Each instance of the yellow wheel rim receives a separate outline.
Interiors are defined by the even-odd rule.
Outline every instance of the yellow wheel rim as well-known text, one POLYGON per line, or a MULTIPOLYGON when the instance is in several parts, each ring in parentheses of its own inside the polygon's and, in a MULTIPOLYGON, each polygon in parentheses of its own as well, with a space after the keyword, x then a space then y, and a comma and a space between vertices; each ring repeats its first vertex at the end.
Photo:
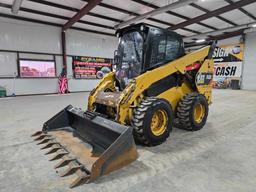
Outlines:
POLYGON ((199 124, 200 123, 201 123, 205 115, 205 108, 202 104, 198 103, 198 105, 197 103, 194 109, 194 118, 195 122, 199 124))
POLYGON ((162 110, 157 110, 153 115, 151 122, 151 125, 150 125, 152 133, 156 136, 159 136, 163 134, 167 128, 168 117, 166 111, 162 110))

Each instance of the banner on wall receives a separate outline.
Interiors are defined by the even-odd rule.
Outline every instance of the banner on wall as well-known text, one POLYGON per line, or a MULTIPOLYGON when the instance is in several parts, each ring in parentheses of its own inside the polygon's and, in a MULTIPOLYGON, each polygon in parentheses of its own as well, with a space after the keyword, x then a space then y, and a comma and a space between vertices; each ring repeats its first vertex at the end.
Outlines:
POLYGON ((213 83, 213 87, 218 88, 229 88, 231 84, 231 80, 241 80, 242 71, 242 67, 244 50, 244 45, 242 44, 238 44, 234 45, 225 45, 216 47, 213 54, 214 64, 214 72, 213 83))
POLYGON ((113 63, 113 59, 96 57, 79 56, 75 56, 71 59, 73 59, 72 64, 73 68, 73 72, 74 78, 79 79, 99 79, 103 78, 106 74, 112 71, 113 63))

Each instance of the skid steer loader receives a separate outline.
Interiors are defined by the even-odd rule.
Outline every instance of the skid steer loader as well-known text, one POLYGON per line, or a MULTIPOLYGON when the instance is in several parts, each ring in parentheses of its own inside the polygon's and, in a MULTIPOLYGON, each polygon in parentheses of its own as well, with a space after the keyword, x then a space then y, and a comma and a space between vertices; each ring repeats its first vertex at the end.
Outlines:
POLYGON ((93 181, 100 176, 105 175, 136 160, 138 156, 135 142, 148 146, 153 146, 161 144, 168 138, 174 123, 183 128, 193 131, 199 130, 205 125, 208 113, 208 106, 211 102, 212 89, 211 82, 213 75, 213 66, 212 53, 215 45, 210 45, 191 53, 185 54, 183 41, 181 36, 173 32, 144 24, 136 24, 117 31, 119 42, 118 48, 114 55, 116 70, 106 75, 91 92, 88 99, 87 111, 69 105, 45 123, 42 130, 33 135, 34 139, 39 142, 43 149, 48 149, 47 154, 52 154, 51 160, 59 160, 55 168, 67 167, 64 171, 59 171, 60 177, 74 174, 78 175, 70 187, 93 181))

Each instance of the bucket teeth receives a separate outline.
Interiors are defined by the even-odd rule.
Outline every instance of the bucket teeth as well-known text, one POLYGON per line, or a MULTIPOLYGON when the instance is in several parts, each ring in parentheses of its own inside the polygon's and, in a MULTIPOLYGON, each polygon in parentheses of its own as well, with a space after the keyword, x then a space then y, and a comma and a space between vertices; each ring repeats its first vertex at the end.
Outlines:
POLYGON ((34 141, 42 140, 42 139, 50 137, 50 135, 46 134, 41 134, 41 135, 35 138, 34 141))
POLYGON ((32 137, 40 135, 43 133, 42 131, 38 131, 33 134, 30 136, 32 137))
POLYGON ((89 180, 90 176, 91 175, 86 174, 86 172, 85 172, 80 169, 79 168, 76 172, 76 174, 79 176, 70 184, 70 188, 74 188, 75 187, 81 185, 85 183, 89 180))
POLYGON ((58 153, 50 159, 49 160, 49 161, 53 161, 61 158, 65 155, 69 153, 63 149, 61 150, 59 150, 55 153, 58 153))
POLYGON ((46 149, 51 147, 56 144, 60 144, 58 142, 50 141, 46 144, 46 145, 40 148, 41 149, 46 149))
POLYGON ((37 145, 45 144, 44 146, 39 149, 46 149, 50 148, 50 150, 44 154, 46 155, 54 153, 56 154, 48 161, 52 161, 60 159, 62 160, 59 163, 55 165, 55 169, 67 166, 68 168, 62 172, 59 173, 59 176, 62 177, 68 176, 73 174, 77 175, 76 179, 71 183, 69 187, 72 188, 83 184, 87 182, 90 178, 90 172, 84 168, 84 166, 79 163, 76 158, 70 157, 68 154, 70 153, 58 142, 57 142, 55 138, 41 131, 39 131, 32 135, 32 137, 37 137, 33 139, 36 141, 40 141, 37 145))
POLYGON ((49 151, 45 153, 45 155, 53 153, 59 150, 59 149, 63 149, 62 148, 60 145, 56 144, 54 145, 53 145, 49 151))
POLYGON ((53 140, 53 138, 46 138, 44 139, 38 143, 36 144, 38 145, 48 143, 48 142, 53 140))
POLYGON ((75 162, 71 162, 67 165, 70 167, 61 173, 60 174, 61 177, 67 176, 73 174, 79 169, 81 169, 82 166, 75 162))
POLYGON ((72 161, 73 161, 77 160, 75 158, 71 158, 67 156, 63 156, 61 161, 56 165, 55 166, 54 168, 56 169, 62 167, 66 166, 67 165, 72 161))

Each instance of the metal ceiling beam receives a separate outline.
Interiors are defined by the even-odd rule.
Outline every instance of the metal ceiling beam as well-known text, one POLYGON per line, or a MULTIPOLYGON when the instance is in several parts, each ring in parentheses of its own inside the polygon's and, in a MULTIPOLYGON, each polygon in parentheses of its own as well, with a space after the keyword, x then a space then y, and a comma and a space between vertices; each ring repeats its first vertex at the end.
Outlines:
POLYGON ((207 45, 210 41, 219 40, 221 40, 234 37, 241 35, 245 34, 244 33, 244 29, 239 30, 235 31, 220 35, 209 37, 208 40, 207 38, 205 42, 201 43, 194 43, 196 42, 189 43, 185 43, 185 48, 197 47, 198 46, 203 46, 207 45))
MULTIPOLYGON (((97 5, 99 6, 119 12, 133 16, 140 16, 140 14, 130 11, 117 7, 107 4, 101 2, 97 5)), ((169 26, 175 26, 173 25, 175 24, 171 23, 157 19, 153 18, 147 18, 147 20, 155 22, 169 26)), ((183 30, 197 34, 199 34, 199 32, 197 31, 186 28, 182 28, 183 30)), ((121 20, 120 20, 118 23, 125 22, 121 20)), ((83 1, 87 2, 90 0, 84 0, 83 1)))
MULTIPOLYGON (((70 20, 70 17, 68 17, 51 13, 45 12, 27 8, 21 7, 20 10, 24 12, 31 13, 35 14, 49 17, 54 18, 66 20, 70 20)), ((72 11, 78 12, 79 10, 80 9, 75 9, 64 5, 56 4, 51 2, 47 2, 35 0, 30 0, 33 2, 40 3, 44 5, 51 6, 62 9, 72 11)), ((85 25, 90 25, 107 29, 114 30, 114 27, 107 25, 105 25, 88 21, 80 20, 79 19, 78 23, 87 24, 85 25)), ((173 24, 155 19, 152 18, 151 21, 158 22, 166 25, 173 26, 173 24)), ((2 3, 0 3, 0 7, 9 8, 11 9, 12 6, 8 4, 2 3)), ((187 30, 188 31, 196 34, 200 34, 198 32, 188 29, 187 30)), ((88 15, 94 16, 93 13, 89 13, 88 15)), ((108 20, 113 21, 112 18, 107 18, 108 19, 108 20)), ((122 9, 121 8, 122 12, 123 12, 127 11, 122 9)), ((100 18, 105 19, 106 19, 106 18, 102 18, 100 15, 100 18)), ((95 15, 95 17, 98 17, 98 15, 95 15)), ((117 20, 118 22, 123 20, 117 20)), ((118 9, 120 9, 119 7, 118 9)), ((187 29, 183 29, 185 30, 187 29)))
MULTIPOLYGON (((64 5, 56 3, 43 0, 26 0, 29 1, 34 2, 40 4, 50 6, 52 7, 61 9, 75 12, 79 12, 80 10, 76 8, 71 7, 64 5)), ((120 20, 115 18, 102 15, 90 12, 87 15, 100 18, 103 19, 115 22, 123 22, 123 20, 120 20)))
MULTIPOLYGON (((62 27, 64 25, 59 24, 46 21, 38 20, 39 19, 34 19, 18 16, 12 15, 1 13, 0 12, 0 17, 12 19, 24 21, 35 23, 47 25, 58 27, 62 27)), ((115 38, 115 35, 110 33, 106 33, 104 32, 92 30, 76 27, 71 27, 70 29, 78 30, 79 31, 88 32, 96 34, 111 36, 114 36, 115 38)))
MULTIPOLYGON (((32 9, 21 7, 20 10, 21 11, 29 13, 31 13, 35 14, 49 17, 54 18, 66 20, 70 20, 71 18, 72 17, 68 17, 64 16, 51 13, 47 12, 40 11, 32 9)), ((79 20, 78 23, 87 24, 85 25, 90 25, 103 28, 108 29, 115 30, 113 29, 115 28, 110 26, 97 23, 94 23, 89 21, 79 20)), ((0 7, 9 8, 11 8, 11 5, 3 3, 0 3, 0 7)))
POLYGON ((215 35, 219 36, 216 34, 225 33, 229 33, 234 31, 241 30, 241 29, 244 30, 248 28, 251 28, 255 23, 256 22, 253 22, 245 24, 232 27, 230 27, 214 31, 210 32, 204 33, 197 35, 192 36, 183 38, 184 41, 187 41, 197 39, 207 39, 207 36, 217 36, 215 35))
MULTIPOLYGON (((132 0, 132 1, 143 5, 151 8, 156 9, 160 8, 160 7, 142 0, 132 0)), ((185 20, 189 20, 190 18, 186 16, 180 14, 172 11, 166 11, 168 12, 164 12, 170 15, 178 17, 185 20)), ((205 27, 213 30, 217 30, 218 29, 214 27, 203 23, 197 23, 205 27)))
MULTIPOLYGON (((42 0, 26 0, 29 1, 34 2, 40 4, 50 6, 57 8, 75 12, 79 12, 79 9, 55 3, 42 0)), ((101 6, 105 8, 112 9, 112 10, 127 14, 136 16, 140 16, 137 13, 122 9, 118 7, 114 7, 114 6, 103 3, 99 3, 98 6, 101 6)), ((120 23, 124 21, 122 20, 111 17, 106 16, 90 12, 87 15, 110 21, 120 23)), ((173 26, 174 24, 160 20, 152 18, 148 18, 148 20, 159 23, 169 26, 173 26)), ((200 34, 198 33, 200 32, 196 31, 190 29, 184 28, 182 29, 196 34, 200 34)), ((87 2, 90 0, 84 0, 83 1, 87 2)), ((81 22, 85 22, 82 20, 78 21, 81 22)))
MULTIPOLYGON (((256 17, 244 9, 243 8, 239 8, 240 11, 249 17, 254 20, 256 20, 256 17)), ((231 4, 235 3, 231 0, 224 0, 228 3, 231 4)))
POLYGON ((163 7, 148 12, 134 18, 128 20, 122 23, 115 26, 116 29, 122 28, 131 24, 137 23, 138 22, 142 20, 159 14, 162 13, 169 11, 173 9, 179 8, 189 4, 197 2, 199 0, 180 0, 176 2, 175 2, 163 7))
POLYGON ((213 40, 221 40, 237 36, 242 35, 244 33, 244 29, 241 29, 236 31, 230 32, 216 36, 210 37, 206 40, 208 41, 213 40))
POLYGON ((67 30, 69 28, 78 21, 85 15, 102 1, 103 0, 91 0, 76 14, 63 26, 63 30, 67 30))
POLYGON ((178 24, 174 26, 169 28, 169 29, 174 30, 185 27, 192 24, 197 23, 204 20, 211 18, 230 11, 247 5, 252 3, 256 2, 256 0, 242 0, 240 1, 239 1, 229 5, 223 7, 209 12, 205 14, 198 16, 189 20, 178 24))
MULTIPOLYGON (((214 16, 217 18, 233 26, 237 26, 237 24, 219 15, 218 16, 214 16)), ((198 5, 193 3, 194 4, 191 4, 189 5, 200 10, 204 12, 209 13, 210 11, 209 10, 202 7, 198 5)))

